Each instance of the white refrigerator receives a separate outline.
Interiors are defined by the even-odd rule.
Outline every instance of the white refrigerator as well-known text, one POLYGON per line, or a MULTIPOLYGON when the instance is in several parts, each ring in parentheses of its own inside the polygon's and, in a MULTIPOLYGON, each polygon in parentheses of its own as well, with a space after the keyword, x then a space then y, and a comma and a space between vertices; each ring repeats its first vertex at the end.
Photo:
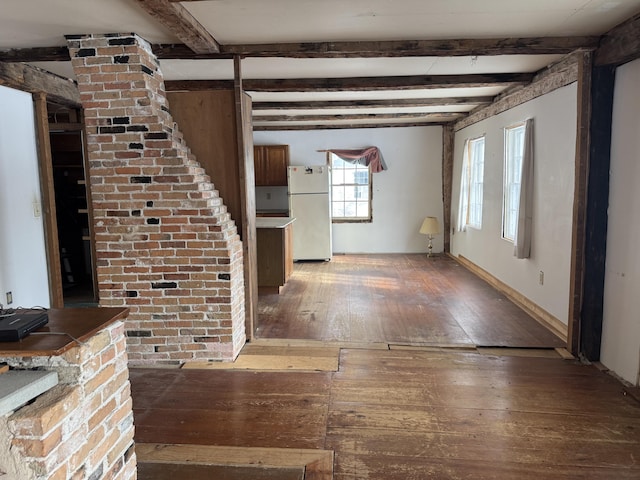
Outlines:
POLYGON ((330 173, 330 167, 325 165, 315 165, 313 166, 289 166, 288 171, 288 182, 289 216, 296 219, 292 225, 293 235, 293 261, 304 260, 330 260, 332 256, 332 229, 330 195, 331 178, 330 173))

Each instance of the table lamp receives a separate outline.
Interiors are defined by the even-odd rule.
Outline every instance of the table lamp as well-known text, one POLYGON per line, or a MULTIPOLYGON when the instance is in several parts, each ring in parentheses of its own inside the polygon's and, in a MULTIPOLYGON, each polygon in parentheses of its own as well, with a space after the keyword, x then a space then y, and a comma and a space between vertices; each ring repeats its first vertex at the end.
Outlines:
POLYGON ((440 233, 438 221, 436 217, 426 217, 423 222, 421 227, 419 233, 427 235, 429 240, 428 247, 428 252, 427 257, 432 257, 432 242, 434 235, 440 233))

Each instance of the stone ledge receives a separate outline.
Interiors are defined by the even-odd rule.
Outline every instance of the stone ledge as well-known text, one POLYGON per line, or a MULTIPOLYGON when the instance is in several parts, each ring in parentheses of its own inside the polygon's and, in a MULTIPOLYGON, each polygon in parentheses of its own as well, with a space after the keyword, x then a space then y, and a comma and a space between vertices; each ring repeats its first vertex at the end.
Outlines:
POLYGON ((43 371, 13 370, 3 374, 0 384, 0 415, 4 415, 24 405, 40 395, 46 392, 58 384, 58 377, 57 372, 43 371))

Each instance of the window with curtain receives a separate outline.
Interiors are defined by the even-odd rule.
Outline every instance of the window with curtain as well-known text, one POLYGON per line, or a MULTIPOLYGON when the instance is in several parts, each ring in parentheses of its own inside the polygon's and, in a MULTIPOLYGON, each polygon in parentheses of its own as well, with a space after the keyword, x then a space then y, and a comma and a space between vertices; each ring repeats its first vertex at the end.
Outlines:
POLYGON ((458 230, 463 231, 468 226, 479 229, 482 225, 483 191, 484 159, 484 148, 485 140, 483 135, 482 137, 466 140, 463 153, 463 163, 461 175, 461 184, 458 223, 458 230))
POLYGON ((525 124, 521 123, 510 127, 504 129, 504 176, 503 201, 502 237, 507 240, 514 242, 515 240, 518 221, 518 215, 521 185, 522 164, 524 149, 525 124))
POLYGON ((331 175, 332 181, 331 199, 332 207, 332 217, 334 221, 346 222, 351 221, 371 221, 371 208, 372 192, 370 167, 357 163, 348 162, 330 152, 330 161, 332 169, 331 175))

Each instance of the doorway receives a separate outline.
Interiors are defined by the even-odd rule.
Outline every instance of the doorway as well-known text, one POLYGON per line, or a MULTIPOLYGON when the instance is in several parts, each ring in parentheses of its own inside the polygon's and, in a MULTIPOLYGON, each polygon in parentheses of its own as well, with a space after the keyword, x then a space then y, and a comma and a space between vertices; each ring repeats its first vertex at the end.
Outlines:
POLYGON ((50 123, 50 139, 54 189, 55 193, 56 213, 63 297, 65 307, 74 306, 96 306, 98 301, 95 281, 94 256, 91 238, 90 209, 85 176, 84 143, 83 132, 78 123, 58 124, 50 123))

